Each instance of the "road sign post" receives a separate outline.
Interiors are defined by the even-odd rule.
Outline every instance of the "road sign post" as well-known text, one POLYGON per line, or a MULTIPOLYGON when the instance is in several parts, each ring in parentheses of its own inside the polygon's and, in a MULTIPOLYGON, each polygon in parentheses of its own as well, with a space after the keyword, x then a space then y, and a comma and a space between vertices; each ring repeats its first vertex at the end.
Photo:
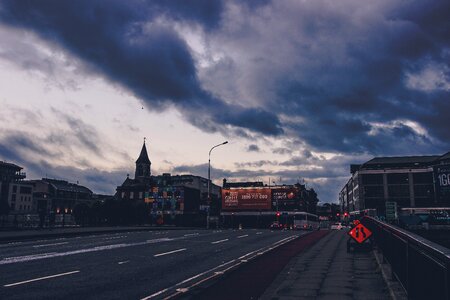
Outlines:
POLYGON ((389 221, 393 221, 397 220, 398 216, 397 215, 397 202, 389 201, 388 200, 385 204, 386 212, 386 220, 389 221))
MULTIPOLYGON (((347 243, 347 252, 350 252, 350 248, 353 246, 354 250, 357 247, 361 249, 365 248, 365 243, 364 242, 368 240, 372 234, 372 233, 369 229, 359 222, 347 233, 350 237, 347 243)), ((367 249, 371 249, 372 247, 371 243, 369 243, 370 247, 367 249)))

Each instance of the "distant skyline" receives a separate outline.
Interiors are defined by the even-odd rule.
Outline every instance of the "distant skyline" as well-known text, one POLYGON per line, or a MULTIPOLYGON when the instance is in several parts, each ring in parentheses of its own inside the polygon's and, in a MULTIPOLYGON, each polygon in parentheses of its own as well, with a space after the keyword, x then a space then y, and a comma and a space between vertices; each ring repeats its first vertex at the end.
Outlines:
POLYGON ((24 1, 0 0, 0 159, 23 166, 29 178, 54 177, 77 181, 100 193, 112 193, 133 170, 145 136, 153 173, 191 174, 207 177, 208 151, 213 146, 227 140, 228 144, 214 150, 211 159, 214 183, 221 185, 222 179, 274 181, 288 184, 303 180, 316 191, 321 202, 336 202, 340 189, 350 176, 349 164, 365 162, 375 156, 429 155, 450 152, 450 0, 410 1, 391 0, 371 1, 344 0, 340 1, 311 0, 299 1, 91 1, 24 1))

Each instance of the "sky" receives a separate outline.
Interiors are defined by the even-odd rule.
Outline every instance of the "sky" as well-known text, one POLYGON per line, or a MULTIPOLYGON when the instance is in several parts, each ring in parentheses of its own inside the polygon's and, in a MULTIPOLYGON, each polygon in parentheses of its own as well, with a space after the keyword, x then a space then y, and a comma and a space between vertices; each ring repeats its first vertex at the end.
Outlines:
POLYGON ((331 1, 319 0, 250 1, 144 0, 117 1, 0 0, 0 159, 23 166, 29 180, 46 177, 77 181, 98 193, 113 194, 129 173, 133 177, 135 164, 145 136, 153 173, 191 174, 207 177, 208 153, 212 146, 226 141, 230 142, 213 150, 211 157, 212 178, 219 186, 224 178, 233 181, 258 180, 273 184, 303 182, 315 189, 321 202, 337 202, 339 191, 350 176, 350 164, 362 163, 376 156, 393 156, 442 154, 450 151, 450 0, 386 0, 372 1, 350 0, 331 1))

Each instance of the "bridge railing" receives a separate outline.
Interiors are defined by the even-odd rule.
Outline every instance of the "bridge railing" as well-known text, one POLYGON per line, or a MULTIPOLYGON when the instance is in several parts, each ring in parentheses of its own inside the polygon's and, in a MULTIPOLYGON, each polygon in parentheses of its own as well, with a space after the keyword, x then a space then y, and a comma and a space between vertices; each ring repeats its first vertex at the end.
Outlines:
POLYGON ((409 299, 445 299, 450 300, 450 249, 444 247, 425 239, 422 237, 392 225, 382 222, 371 217, 364 217, 361 222, 372 231, 375 242, 378 247, 382 252, 383 256, 391 266, 393 273, 405 290, 409 299))

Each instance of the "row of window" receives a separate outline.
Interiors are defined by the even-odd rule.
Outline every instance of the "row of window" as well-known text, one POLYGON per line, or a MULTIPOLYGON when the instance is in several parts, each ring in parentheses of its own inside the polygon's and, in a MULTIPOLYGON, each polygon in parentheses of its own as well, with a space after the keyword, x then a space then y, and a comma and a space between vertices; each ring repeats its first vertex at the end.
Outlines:
MULTIPOLYGON (((20 199, 20 201, 23 202, 31 202, 32 200, 31 201, 31 196, 22 196, 21 194, 20 199)), ((11 202, 15 202, 17 198, 16 194, 12 194, 11 198, 11 202)))
MULTIPOLYGON (((390 173, 386 174, 387 178, 387 184, 409 184, 409 173, 390 173)), ((383 185, 383 174, 362 174, 362 183, 365 185, 383 185)), ((426 173, 412 173, 413 180, 414 184, 433 184, 433 175, 430 171, 426 173)))
MULTIPOLYGON (((410 189, 409 185, 388 185, 388 193, 389 197, 410 197, 410 189)), ((434 186, 431 184, 423 184, 419 185, 414 185, 413 188, 415 197, 428 197, 434 195, 434 186)), ((364 186, 364 197, 369 198, 384 197, 384 186, 364 186)))
POLYGON ((31 205, 19 205, 19 210, 26 210, 30 211, 31 209, 31 205))
MULTIPOLYGON (((135 196, 135 193, 134 192, 130 192, 130 199, 135 199, 135 196)), ((143 197, 143 192, 139 192, 138 197, 139 198, 136 198, 137 199, 142 199, 143 197)), ((123 200, 125 197, 125 192, 122 192, 121 197, 123 200)))

